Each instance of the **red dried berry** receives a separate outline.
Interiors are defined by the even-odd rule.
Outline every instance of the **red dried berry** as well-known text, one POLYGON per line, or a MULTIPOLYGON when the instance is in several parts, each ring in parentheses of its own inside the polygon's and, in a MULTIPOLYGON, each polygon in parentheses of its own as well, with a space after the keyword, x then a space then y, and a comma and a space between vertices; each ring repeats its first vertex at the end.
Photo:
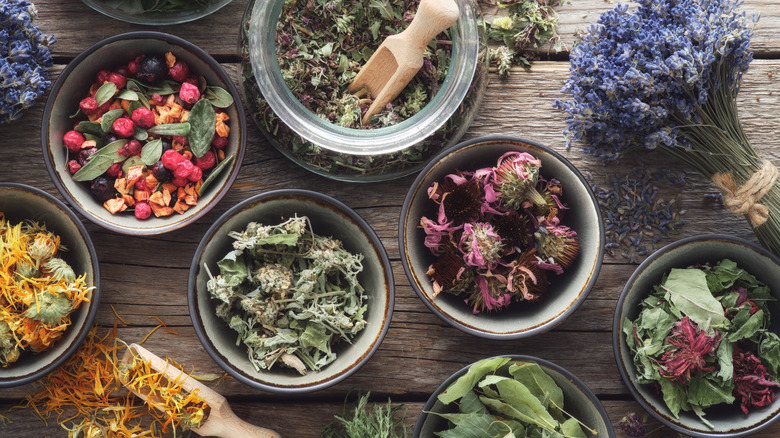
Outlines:
POLYGON ((78 170, 80 170, 82 166, 78 162, 78 161, 74 159, 75 160, 70 160, 68 163, 68 169, 71 174, 75 174, 78 170))
POLYGON ((171 182, 176 186, 179 187, 184 187, 189 182, 187 178, 185 177, 182 178, 174 177, 171 182))
POLYGON ((226 137, 221 137, 215 134, 215 136, 213 140, 212 141, 212 145, 217 149, 223 149, 227 146, 228 142, 228 138, 226 137))
POLYGON ((216 157, 213 151, 209 150, 203 157, 198 157, 194 158, 194 162, 195 166, 196 166, 202 170, 207 170, 213 167, 216 163, 216 157))
POLYGON ((137 74, 138 68, 138 62, 134 60, 134 61, 129 62, 127 66, 127 69, 131 76, 135 76, 137 74))
POLYGON ((112 82, 116 85, 117 89, 121 89, 125 87, 126 83, 126 76, 123 75, 118 73, 110 73, 107 79, 108 82, 112 82))
POLYGON ((151 98, 150 101, 150 102, 154 104, 159 105, 163 103, 163 97, 157 93, 153 93, 151 98))
POLYGON ((203 174, 203 170, 199 167, 195 166, 196 167, 193 167, 190 173, 187 177, 188 180, 193 182, 197 182, 198 181, 202 178, 203 174))
POLYGON ((200 83, 198 78, 195 76, 190 76, 183 81, 191 84, 195 86, 199 86, 200 83))
POLYGON ((115 163, 110 166, 106 172, 106 173, 109 177, 116 178, 120 178, 123 176, 123 172, 121 163, 115 163))
POLYGON ((181 86, 179 93, 179 97, 184 103, 192 105, 198 101, 200 97, 200 92, 197 86, 194 85, 187 82, 183 82, 181 86))
POLYGON ((70 130, 63 137, 63 141, 68 150, 75 153, 81 149, 81 146, 85 140, 84 136, 80 133, 74 130, 70 130))
POLYGON ((146 177, 141 177, 136 181, 135 185, 135 189, 140 190, 145 190, 147 189, 146 184, 146 177))
POLYGON ((162 154, 161 160, 165 168, 171 170, 175 170, 180 162, 185 161, 184 157, 179 153, 173 149, 169 149, 162 154))
POLYGON ((97 80, 98 84, 102 85, 104 83, 108 80, 109 76, 112 72, 106 69, 102 69, 104 70, 100 70, 97 74, 97 80))
POLYGON ((138 155, 142 152, 142 147, 141 143, 137 140, 133 139, 128 142, 124 147, 126 147, 129 153, 128 157, 129 156, 138 155))
POLYGON ((101 113, 101 114, 106 112, 109 111, 110 108, 114 101, 113 99, 109 99, 108 101, 101 105, 98 109, 97 113, 101 113))
POLYGON ((189 76, 189 68, 188 64, 182 61, 176 61, 174 65, 169 69, 168 74, 172 79, 178 82, 184 82, 189 76))
POLYGON ((114 72, 123 76, 126 78, 130 76, 130 72, 126 65, 125 65, 117 67, 114 72))
POLYGON ((150 110, 144 107, 139 107, 133 111, 132 115, 132 119, 135 124, 145 129, 151 128, 155 123, 155 117, 154 113, 150 110))
POLYGON ((189 146, 188 137, 184 136, 173 136, 172 141, 176 143, 180 144, 183 146, 189 146))
POLYGON ((152 212, 151 208, 147 202, 137 202, 134 207, 134 213, 136 218, 140 220, 144 220, 149 218, 151 216, 152 212))
POLYGON ((94 97, 88 97, 81 100, 79 104, 79 109, 80 107, 81 112, 87 115, 93 115, 98 111, 98 107, 97 102, 94 97))
POLYGON ((191 161, 187 160, 182 160, 176 167, 174 170, 174 179, 181 178, 188 178, 190 174, 195 167, 191 161))
POLYGON ((112 127, 113 132, 119 136, 125 138, 131 137, 135 130, 135 126, 133 122, 130 118, 126 117, 122 117, 113 122, 112 127))

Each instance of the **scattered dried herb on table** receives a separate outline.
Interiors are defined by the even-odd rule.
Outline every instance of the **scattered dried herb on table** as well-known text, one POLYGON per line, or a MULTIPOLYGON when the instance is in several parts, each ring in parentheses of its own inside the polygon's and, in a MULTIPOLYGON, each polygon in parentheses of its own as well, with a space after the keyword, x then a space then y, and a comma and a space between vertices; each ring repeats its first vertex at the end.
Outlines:
POLYGON ((160 438, 175 431, 176 427, 195 426, 205 415, 206 407, 194 400, 190 403, 178 397, 181 393, 180 385, 162 379, 160 374, 150 370, 140 361, 129 369, 123 369, 119 361, 127 346, 120 340, 115 338, 116 327, 101 336, 97 326, 92 328, 79 350, 62 366, 43 378, 40 392, 27 397, 26 403, 21 407, 34 409, 44 420, 55 413, 57 422, 67 431, 70 438, 89 438, 96 437, 119 438, 160 438), (170 394, 171 408, 163 414, 122 388, 121 381, 126 375, 135 376, 138 383, 146 384, 150 390, 163 394, 170 394))
POLYGON ((635 320, 624 319, 623 326, 626 342, 633 355, 637 383, 654 385, 659 389, 670 412, 677 418, 680 411, 693 411, 707 426, 712 427, 704 417, 704 409, 718 404, 738 404, 746 415, 750 409, 766 406, 774 400, 780 368, 780 337, 769 329, 770 312, 766 302, 774 301, 769 288, 731 260, 725 259, 715 264, 707 264, 669 271, 640 304, 642 309, 635 320))
POLYGON ((450 421, 448 430, 434 432, 436 436, 447 438, 467 437, 480 438, 493 438, 499 436, 557 436, 586 438, 585 431, 596 433, 566 411, 563 391, 537 363, 514 361, 506 356, 480 360, 469 367, 468 371, 437 396, 438 400, 447 406, 457 401, 457 413, 429 412, 450 421))
POLYGON ((360 396, 358 401, 352 413, 345 407, 344 413, 338 416, 321 431, 321 438, 407 438, 410 434, 410 428, 405 425, 406 410, 399 406, 393 406, 390 400, 384 406, 374 403, 372 407, 368 407, 370 392, 360 396))
POLYGON ((509 77, 511 65, 519 65, 525 68, 530 68, 532 60, 538 57, 538 50, 547 44, 550 50, 557 52, 563 49, 561 40, 557 33, 558 16, 554 9, 562 4, 559 0, 524 0, 503 2, 494 0, 479 0, 485 10, 489 5, 498 7, 498 13, 490 21, 486 20, 486 25, 488 29, 488 38, 491 43, 498 43, 498 47, 490 47, 491 64, 495 65, 500 77, 509 77))
POLYGON ((50 349, 66 332, 71 324, 70 314, 89 300, 89 294, 95 288, 87 286, 85 273, 77 276, 71 266, 59 256, 66 248, 60 243, 60 237, 48 231, 44 225, 33 222, 11 224, 5 219, 4 214, 0 212, 0 296, 0 366, 9 367, 25 353, 39 353, 50 349))
POLYGON ((437 216, 435 220, 422 216, 420 224, 425 233, 425 244, 436 258, 426 273, 432 278, 434 295, 442 292, 463 297, 474 313, 503 309, 510 304, 512 300, 534 302, 543 298, 548 286, 547 271, 561 274, 572 265, 579 252, 580 244, 575 232, 560 221, 568 207, 562 202, 563 190, 562 184, 554 178, 546 179, 540 176, 541 161, 528 153, 508 152, 499 158, 496 166, 465 172, 457 171, 434 183, 428 190, 428 196, 437 206, 437 216))
POLYGON ((366 325, 367 296, 357 278, 362 270, 363 254, 350 254, 339 240, 314 234, 309 218, 296 216, 276 225, 265 225, 252 222, 241 232, 230 232, 234 249, 218 262, 219 275, 213 276, 206 265, 209 278, 207 287, 211 297, 219 301, 215 312, 238 334, 238 339, 248 350, 248 357, 257 370, 270 369, 278 363, 304 374, 309 370, 319 370, 335 360, 337 356, 332 346, 338 342, 350 342, 366 325))
POLYGON ((76 120, 75 128, 63 134, 63 143, 68 155, 67 165, 73 180, 85 183, 94 199, 112 214, 131 210, 139 220, 184 213, 196 204, 214 179, 232 162, 233 156, 224 155, 230 137, 229 116, 225 110, 234 104, 232 96, 221 87, 207 85, 204 78, 191 71, 189 64, 176 58, 174 53, 168 51, 164 56, 151 53, 139 56, 112 70, 102 69, 97 75, 72 118, 76 120))

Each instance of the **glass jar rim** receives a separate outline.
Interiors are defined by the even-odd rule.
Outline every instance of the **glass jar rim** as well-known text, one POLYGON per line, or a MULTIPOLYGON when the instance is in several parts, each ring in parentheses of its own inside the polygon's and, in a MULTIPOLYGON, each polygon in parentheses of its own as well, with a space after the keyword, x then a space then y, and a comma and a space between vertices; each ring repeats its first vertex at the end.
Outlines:
POLYGON ((331 151, 354 155, 373 155, 386 154, 402 150, 421 142, 442 127, 459 108, 468 91, 477 69, 479 50, 479 32, 476 14, 469 0, 456 0, 460 10, 460 17, 452 29, 452 58, 447 76, 434 98, 416 114, 408 119, 391 126, 373 129, 358 129, 342 127, 320 118, 300 103, 287 86, 281 74, 276 53, 276 25, 285 0, 255 1, 249 24, 249 53, 252 70, 260 92, 272 111, 291 129, 306 140, 331 151))

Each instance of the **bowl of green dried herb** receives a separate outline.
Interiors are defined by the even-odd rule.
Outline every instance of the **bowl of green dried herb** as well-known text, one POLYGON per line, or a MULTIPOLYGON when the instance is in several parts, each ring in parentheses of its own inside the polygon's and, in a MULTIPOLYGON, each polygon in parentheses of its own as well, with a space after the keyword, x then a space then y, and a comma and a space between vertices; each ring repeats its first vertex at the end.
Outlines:
POLYGON ((361 92, 350 94, 347 89, 360 68, 388 35, 403 31, 413 19, 419 0, 403 3, 385 2, 380 5, 369 0, 349 0, 338 4, 322 0, 252 1, 248 4, 243 23, 240 44, 245 61, 242 78, 250 113, 270 143, 291 160, 312 172, 334 179, 357 182, 379 181, 397 178, 417 172, 439 151, 458 142, 476 115, 487 84, 487 51, 479 7, 471 0, 456 0, 461 16, 454 25, 429 43, 422 68, 397 99, 364 125, 361 117, 373 100, 361 92))
POLYGON ((215 12, 229 3, 233 0, 191 0, 187 1, 173 0, 83 0, 81 1, 93 9, 111 18, 131 23, 145 25, 169 25, 185 23, 199 19, 215 12))
POLYGON ((259 389, 281 393, 300 393, 318 390, 335 384, 346 378, 367 362, 379 346, 389 326, 394 302, 394 284, 388 257, 379 239, 366 221, 344 204, 330 197, 312 191, 289 189, 262 193, 239 203, 217 220, 203 237, 196 251, 190 271, 188 293, 190 313, 198 337, 213 359, 237 380, 259 389))
POLYGON ((780 341, 778 319, 780 312, 780 259, 757 245, 732 236, 715 234, 690 237, 671 244, 655 252, 638 267, 623 289, 616 308, 613 329, 613 347, 620 374, 635 399, 657 420, 680 433, 699 438, 748 436, 776 422, 780 413, 780 400, 776 397, 780 379, 780 341))
POLYGON ((585 179, 569 161, 550 148, 530 140, 507 136, 488 136, 467 141, 446 150, 432 160, 411 185, 403 204, 398 227, 399 246, 404 270, 413 288, 424 304, 435 314, 455 328, 480 337, 505 340, 531 336, 549 330, 566 320, 587 297, 599 273, 604 250, 604 230, 597 201, 585 179))
POLYGON ((531 356, 511 355, 484 359, 462 368, 444 381, 428 400, 417 420, 413 434, 413 438, 432 438, 436 436, 486 436, 549 436, 614 438, 615 434, 606 411, 592 391, 579 379, 567 370, 551 362, 531 356))
POLYGON ((203 216, 225 195, 237 176, 246 148, 246 119, 238 92, 223 67, 207 53, 190 42, 169 34, 157 32, 130 32, 105 39, 88 48, 67 65, 55 83, 44 108, 41 136, 44 160, 49 174, 62 195, 73 208, 98 225, 115 232, 136 235, 154 235, 182 228, 203 216))

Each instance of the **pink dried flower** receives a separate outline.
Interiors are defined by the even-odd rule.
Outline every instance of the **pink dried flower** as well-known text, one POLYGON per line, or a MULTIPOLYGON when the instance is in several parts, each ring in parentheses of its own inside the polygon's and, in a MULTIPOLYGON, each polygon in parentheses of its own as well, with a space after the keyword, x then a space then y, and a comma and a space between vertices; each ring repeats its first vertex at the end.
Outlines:
POLYGON ((662 366, 659 371, 665 377, 684 383, 689 382, 692 376, 704 371, 714 371, 714 366, 706 366, 706 357, 712 357, 722 338, 717 331, 712 337, 700 330, 687 316, 676 322, 671 334, 667 339, 669 343, 677 348, 664 353, 660 360, 662 366))
POLYGON ((506 290, 505 284, 492 277, 488 277, 481 275, 477 277, 477 283, 479 290, 479 295, 470 297, 472 298, 465 301, 472 306, 473 315, 485 310, 491 311, 500 309, 507 306, 511 301, 511 295, 506 290))
POLYGON ((576 232, 564 225, 560 224, 560 220, 556 217, 551 220, 543 219, 539 224, 539 228, 534 234, 538 249, 541 258, 555 265, 559 266, 561 270, 568 269, 573 263, 580 251, 580 243, 576 236, 576 232))
POLYGON ((432 253, 435 255, 441 254, 442 239, 450 236, 452 232, 460 228, 459 226, 452 226, 452 223, 439 224, 425 217, 421 217, 420 224, 426 234, 424 243, 426 247, 430 248, 432 253))
POLYGON ((541 165, 541 161, 527 153, 515 152, 508 152, 500 158, 494 172, 493 180, 497 190, 497 195, 507 207, 518 209, 525 203, 531 203, 543 206, 546 202, 535 188, 538 180, 541 165))
POLYGON ((482 268, 493 269, 502 255, 501 251, 502 247, 501 238, 494 230, 491 224, 482 222, 476 223, 466 223, 463 227, 463 233, 459 243, 459 247, 464 254, 463 258, 467 265, 482 268))
POLYGON ((775 395, 773 388, 780 386, 777 382, 769 380, 769 375, 765 367, 761 362, 759 358, 749 352, 743 351, 736 345, 733 354, 734 378, 734 387, 733 394, 738 401, 740 401, 740 406, 744 414, 748 414, 749 408, 758 408, 766 406, 773 402, 775 395))

